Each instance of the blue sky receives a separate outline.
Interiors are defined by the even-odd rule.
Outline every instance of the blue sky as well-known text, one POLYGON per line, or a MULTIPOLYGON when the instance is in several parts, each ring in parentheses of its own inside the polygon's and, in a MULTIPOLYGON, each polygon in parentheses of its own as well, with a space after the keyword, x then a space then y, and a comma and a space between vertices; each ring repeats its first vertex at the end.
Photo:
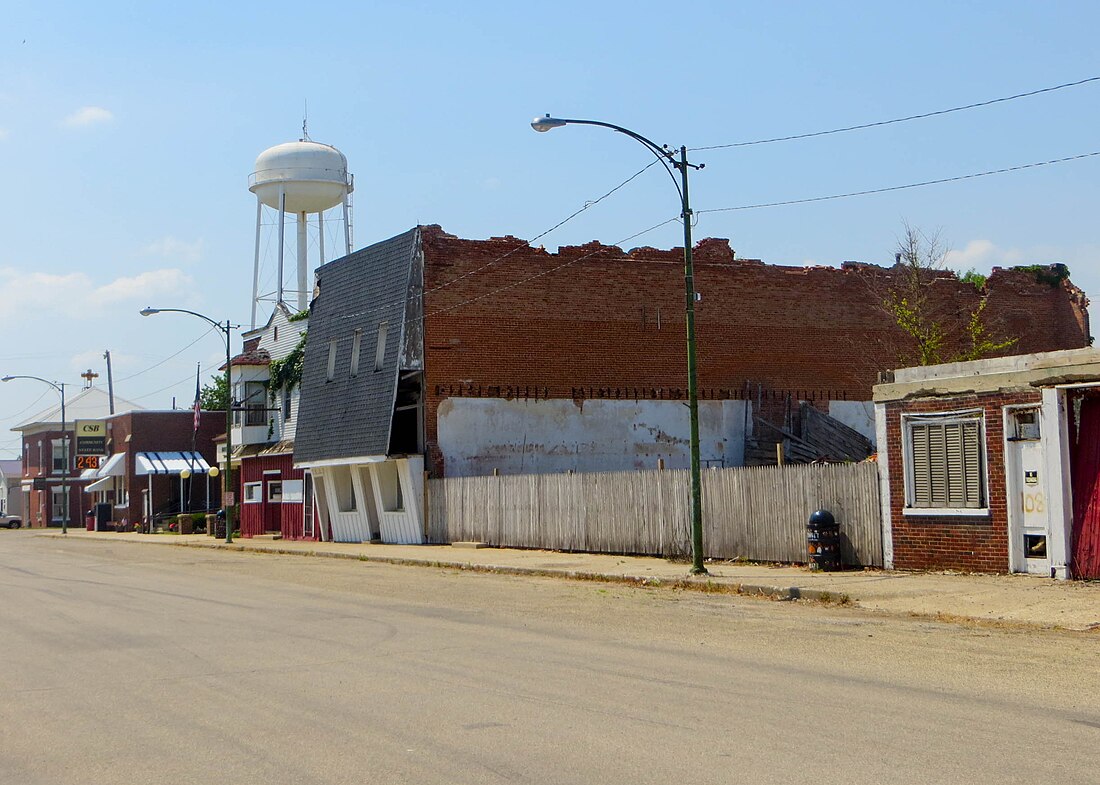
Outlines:
MULTIPOLYGON (((0 373, 39 375, 76 384, 84 367, 103 373, 102 352, 113 351, 118 394, 157 409, 191 402, 195 362, 214 366, 223 350, 197 319, 137 316, 144 304, 193 308, 220 318, 248 321, 255 203, 246 182, 257 154, 270 145, 297 138, 307 100, 310 135, 342 149, 355 176, 355 245, 361 246, 423 223, 437 223, 461 237, 535 236, 649 163, 644 149, 617 134, 579 126, 536 135, 527 124, 541 112, 616 122, 663 143, 700 147, 825 129, 942 109, 1100 75, 1095 36, 1100 13, 1097 3, 870 3, 610 2, 561 0, 553 4, 507 3, 6 3, 0 38, 0 275, 6 348, 0 351, 0 373)), ((727 237, 740 255, 778 264, 837 264, 845 259, 889 263, 903 221, 942 235, 960 268, 1063 261, 1092 299, 1100 298, 1100 243, 1095 232, 1100 158, 960 183, 800 206, 701 215, 694 235, 727 237)), ((802 141, 694 153, 707 168, 692 177, 693 207, 702 210, 832 194, 948 177, 1100 150, 1100 82, 943 117, 802 141)), ((677 213, 677 196, 657 167, 541 241, 550 247, 598 239, 611 244, 677 213)), ((44 386, 14 382, 0 386, 0 457, 17 456, 17 438, 5 429, 53 401, 44 386)), ((682 229, 671 223, 631 244, 678 246, 682 229)))

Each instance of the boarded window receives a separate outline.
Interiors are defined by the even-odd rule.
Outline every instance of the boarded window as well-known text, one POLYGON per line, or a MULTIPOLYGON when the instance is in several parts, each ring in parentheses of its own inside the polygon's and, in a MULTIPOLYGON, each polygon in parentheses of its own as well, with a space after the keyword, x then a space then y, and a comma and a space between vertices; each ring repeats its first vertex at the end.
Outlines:
POLYGON ((377 372, 383 370, 385 360, 386 348, 386 343, 388 331, 388 322, 380 322, 378 328, 375 363, 374 370, 377 372))
POLYGON ((353 333, 351 355, 351 375, 356 376, 359 370, 362 330, 356 329, 353 333))
POLYGON ((910 460, 907 474, 908 486, 908 506, 914 508, 943 509, 982 509, 986 507, 984 458, 982 444, 983 435, 982 420, 978 417, 934 419, 922 419, 906 423, 910 460))
POLYGON ((334 338, 329 340, 329 349, 327 369, 327 381, 333 381, 335 374, 336 361, 337 353, 337 340, 334 338))

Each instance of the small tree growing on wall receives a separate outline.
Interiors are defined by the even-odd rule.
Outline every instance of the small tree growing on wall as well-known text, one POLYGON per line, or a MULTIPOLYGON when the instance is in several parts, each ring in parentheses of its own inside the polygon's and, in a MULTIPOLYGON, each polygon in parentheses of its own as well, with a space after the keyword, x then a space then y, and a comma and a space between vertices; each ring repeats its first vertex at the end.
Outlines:
POLYGON ((931 285, 938 272, 946 269, 947 250, 943 245, 938 233, 928 234, 906 223, 903 234, 898 243, 891 280, 882 299, 883 307, 907 338, 908 346, 897 360, 906 364, 925 365, 979 359, 1011 347, 1017 342, 1016 338, 996 337, 987 326, 983 317, 988 301, 983 279, 975 274, 963 278, 980 291, 981 297, 974 309, 965 314, 952 314, 935 300, 935 289, 931 285))

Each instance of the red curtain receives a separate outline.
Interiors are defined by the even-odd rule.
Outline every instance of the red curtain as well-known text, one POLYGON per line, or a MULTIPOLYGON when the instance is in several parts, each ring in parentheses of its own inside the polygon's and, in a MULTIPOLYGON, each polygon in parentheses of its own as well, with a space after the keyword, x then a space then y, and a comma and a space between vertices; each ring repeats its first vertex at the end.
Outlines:
POLYGON ((1072 471, 1074 507, 1073 514, 1071 569, 1074 577, 1082 579, 1100 579, 1100 397, 1094 394, 1085 394, 1080 399, 1079 415, 1076 425, 1076 441, 1073 454, 1072 471))

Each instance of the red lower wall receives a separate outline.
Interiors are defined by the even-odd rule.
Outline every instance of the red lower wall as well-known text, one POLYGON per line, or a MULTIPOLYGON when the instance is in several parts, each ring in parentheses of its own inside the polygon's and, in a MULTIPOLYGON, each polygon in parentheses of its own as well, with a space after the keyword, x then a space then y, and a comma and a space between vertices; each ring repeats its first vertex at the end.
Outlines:
POLYGON ((289 453, 278 455, 267 455, 242 459, 238 475, 240 482, 237 492, 241 502, 238 507, 240 532, 245 538, 276 532, 286 539, 317 539, 316 535, 306 538, 303 532, 303 504, 299 502, 283 502, 276 505, 278 509, 272 509, 274 503, 267 502, 267 481, 277 478, 282 481, 304 480, 304 471, 293 468, 293 456, 289 453), (263 501, 259 503, 244 503, 244 484, 263 481, 263 501), (266 472, 278 472, 278 474, 266 474, 266 472))

